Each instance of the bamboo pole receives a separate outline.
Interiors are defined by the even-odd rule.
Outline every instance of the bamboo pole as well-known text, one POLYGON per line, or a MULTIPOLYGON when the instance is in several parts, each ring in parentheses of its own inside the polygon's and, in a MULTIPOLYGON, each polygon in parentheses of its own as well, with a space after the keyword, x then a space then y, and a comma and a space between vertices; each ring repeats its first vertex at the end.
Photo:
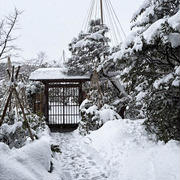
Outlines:
POLYGON ((15 68, 13 65, 11 69, 10 64, 11 66, 10 58, 8 58, 9 69, 7 69, 8 74, 10 82, 11 82, 11 84, 8 92, 9 92, 8 98, 7 98, 3 112, 2 116, 0 120, 0 126, 1 126, 4 120, 4 118, 6 114, 8 107, 9 104, 11 100, 13 94, 13 92, 15 96, 17 101, 17 104, 19 104, 20 108, 22 111, 23 116, 24 120, 24 121, 26 124, 30 137, 32 140, 33 141, 34 139, 30 126, 26 117, 23 104, 22 105, 21 100, 19 96, 15 86, 14 81, 16 81, 18 77, 20 69, 20 67, 19 65, 17 70, 15 74, 15 68))
POLYGON ((104 22, 103 15, 103 4, 102 0, 100 0, 100 6, 101 14, 101 18, 102 26, 104 22))
POLYGON ((13 87, 13 91, 15 92, 15 95, 18 101, 20 108, 21 108, 24 120, 28 129, 29 134, 31 139, 34 140, 34 138, 32 134, 31 129, 29 125, 28 121, 26 117, 23 105, 22 106, 21 101, 18 94, 17 90, 14 88, 13 87))
POLYGON ((5 105, 2 116, 0 120, 0 126, 1 126, 4 120, 4 118, 6 114, 7 109, 12 96, 12 90, 11 88, 6 102, 5 105))

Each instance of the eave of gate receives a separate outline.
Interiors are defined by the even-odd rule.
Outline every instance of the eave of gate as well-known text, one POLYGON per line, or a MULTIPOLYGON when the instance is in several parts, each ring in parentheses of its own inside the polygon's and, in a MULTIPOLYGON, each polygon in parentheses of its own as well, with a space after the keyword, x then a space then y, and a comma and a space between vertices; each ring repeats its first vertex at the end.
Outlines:
POLYGON ((49 84, 48 87, 51 88, 55 88, 58 87, 56 88, 61 87, 79 87, 80 85, 79 81, 77 84, 49 84))

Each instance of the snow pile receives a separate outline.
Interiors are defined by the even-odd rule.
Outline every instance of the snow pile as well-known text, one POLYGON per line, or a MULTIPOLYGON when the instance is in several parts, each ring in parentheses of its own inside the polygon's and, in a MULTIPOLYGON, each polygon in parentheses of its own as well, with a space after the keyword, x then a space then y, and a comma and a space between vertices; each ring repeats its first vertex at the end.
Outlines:
POLYGON ((73 46, 72 45, 73 49, 78 48, 82 48, 88 45, 89 43, 90 45, 90 41, 89 40, 83 41, 85 40, 81 40, 79 41, 74 45, 73 46))
POLYGON ((141 24, 145 24, 149 22, 150 21, 150 17, 153 16, 154 14, 154 7, 155 9, 154 5, 151 5, 151 3, 146 1, 146 2, 143 3, 141 7, 140 5, 140 7, 136 14, 133 15, 131 23, 131 28, 135 27, 133 26, 137 26, 137 27, 141 25, 141 24), (136 19, 136 21, 132 21, 134 20, 136 19), (139 16, 137 15, 140 14, 139 16), (150 14, 151 16, 149 16, 150 14))
POLYGON ((46 135, 39 139, 40 140, 35 140, 34 142, 30 143, 19 149, 15 149, 10 150, 8 146, 4 143, 0 143, 0 180, 47 180, 54 180, 58 179, 54 175, 49 173, 51 157, 50 140, 49 136, 46 135))
POLYGON ((99 110, 98 107, 95 105, 91 106, 86 110, 87 109, 82 109, 87 112, 85 113, 88 114, 94 115, 100 119, 100 120, 103 124, 107 122, 108 121, 116 120, 121 118, 119 114, 116 113, 114 108, 113 107, 106 104, 101 108, 99 110))
POLYGON ((180 146, 179 142, 174 141, 170 141, 166 144, 162 143, 163 142, 156 143, 150 140, 149 139, 142 125, 143 121, 141 120, 131 121, 126 119, 120 120, 109 121, 102 126, 99 130, 91 132, 91 135, 86 136, 86 140, 102 157, 107 162, 110 176, 109 179, 112 180, 171 180, 180 179, 179 166, 180 168, 180 153, 179 155, 180 146))
POLYGON ((170 39, 168 39, 171 44, 172 47, 175 48, 179 46, 180 46, 180 34, 178 33, 170 33, 168 38, 170 39))
POLYGON ((99 31, 89 35, 88 38, 89 39, 97 40, 98 41, 103 39, 105 37, 102 35, 103 33, 102 29, 101 31, 99 31))
POLYGON ((133 19, 137 18, 138 14, 142 13, 146 8, 150 6, 150 1, 148 0, 144 0, 142 4, 136 11, 133 15, 132 18, 133 19))
POLYGON ((99 129, 102 125, 108 121, 116 120, 121 118, 119 114, 117 113, 115 108, 112 106, 106 104, 102 107, 100 108, 99 109, 97 105, 93 105, 92 102, 87 99, 85 99, 82 103, 80 107, 81 119, 79 125, 79 131, 81 135, 85 135, 90 133, 90 131, 93 131, 99 129))
POLYGON ((0 132, 1 136, 3 134, 9 134, 13 133, 14 134, 17 128, 21 128, 22 126, 22 122, 18 121, 20 122, 15 122, 14 124, 10 125, 9 125, 6 123, 2 124, 1 129, 0 127, 0 132))
POLYGON ((113 107, 106 104, 105 104, 99 111, 100 120, 104 123, 103 124, 107 122, 107 121, 118 120, 116 119, 121 119, 120 115, 117 113, 116 112, 114 108, 113 107))

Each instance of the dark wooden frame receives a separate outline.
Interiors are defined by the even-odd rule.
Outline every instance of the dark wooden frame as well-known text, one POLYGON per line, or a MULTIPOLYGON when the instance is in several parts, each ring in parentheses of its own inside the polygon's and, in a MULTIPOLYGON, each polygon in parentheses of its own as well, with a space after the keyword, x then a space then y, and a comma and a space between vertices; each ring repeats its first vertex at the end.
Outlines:
POLYGON ((73 128, 73 129, 78 127, 78 123, 70 124, 49 124, 49 88, 53 88, 51 87, 58 88, 62 87, 69 88, 78 87, 79 89, 79 96, 78 100, 79 102, 79 106, 82 103, 83 99, 83 95, 82 84, 87 81, 90 81, 90 78, 74 79, 76 78, 71 79, 67 78, 69 79, 39 79, 35 81, 40 81, 44 84, 45 88, 44 94, 45 96, 45 102, 44 113, 46 120, 47 123, 51 130, 57 129, 64 129, 69 128, 67 129, 73 128))

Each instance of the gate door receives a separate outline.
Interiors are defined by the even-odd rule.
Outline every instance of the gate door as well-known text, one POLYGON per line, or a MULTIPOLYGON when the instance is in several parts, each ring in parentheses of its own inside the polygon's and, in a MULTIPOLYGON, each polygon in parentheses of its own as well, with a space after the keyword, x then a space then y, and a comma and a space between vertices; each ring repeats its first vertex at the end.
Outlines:
POLYGON ((49 86, 48 91, 48 124, 51 125, 67 125, 78 124, 80 115, 79 113, 79 109, 80 101, 79 102, 80 96, 80 92, 79 94, 80 89, 78 84, 61 84, 57 86, 53 85, 49 86))

